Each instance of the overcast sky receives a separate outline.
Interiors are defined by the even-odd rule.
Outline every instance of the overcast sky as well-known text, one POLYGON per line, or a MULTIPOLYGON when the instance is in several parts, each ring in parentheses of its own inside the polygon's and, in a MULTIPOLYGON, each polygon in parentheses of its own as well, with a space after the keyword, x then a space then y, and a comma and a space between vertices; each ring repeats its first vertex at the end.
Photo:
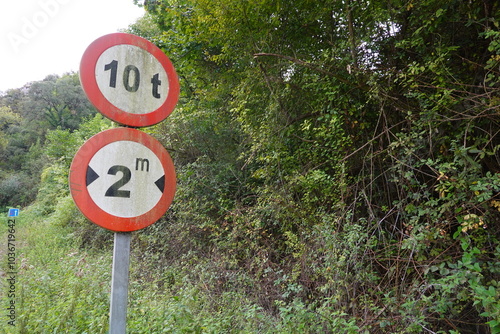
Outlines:
POLYGON ((144 10, 133 4, 133 0, 0 0, 0 92, 12 88, 18 88, 31 81, 41 80, 50 74, 61 74, 72 71, 78 71, 80 61, 84 51, 91 42, 103 35, 116 32, 120 29, 126 28, 144 14, 144 10))

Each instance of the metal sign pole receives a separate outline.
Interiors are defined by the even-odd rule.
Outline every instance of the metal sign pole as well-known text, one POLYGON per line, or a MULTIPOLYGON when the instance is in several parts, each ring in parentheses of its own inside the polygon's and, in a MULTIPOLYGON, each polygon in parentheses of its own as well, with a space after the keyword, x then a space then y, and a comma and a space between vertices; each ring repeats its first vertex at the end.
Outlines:
POLYGON ((127 312, 128 292, 129 272, 131 232, 123 233, 116 232, 114 239, 113 264, 112 269, 111 303, 110 304, 110 334, 126 334, 126 320, 127 312))

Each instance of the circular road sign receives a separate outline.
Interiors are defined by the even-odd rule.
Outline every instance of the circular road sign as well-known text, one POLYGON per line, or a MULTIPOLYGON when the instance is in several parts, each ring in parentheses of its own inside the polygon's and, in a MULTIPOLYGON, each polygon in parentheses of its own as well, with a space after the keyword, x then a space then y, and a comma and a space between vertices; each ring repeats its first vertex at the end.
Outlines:
POLYGON ((134 35, 123 33, 113 33, 99 38, 90 44, 83 55, 80 66, 80 79, 84 90, 88 98, 101 113, 112 120, 121 124, 134 127, 141 127, 150 126, 160 122, 170 115, 178 100, 180 88, 178 78, 172 63, 160 49, 146 39, 134 35))
POLYGON ((84 143, 75 156, 71 164, 69 177, 71 194, 78 208, 88 219, 100 226, 113 231, 122 232, 128 232, 138 230, 153 224, 166 212, 173 199, 176 186, 176 179, 174 166, 169 154, 155 138, 139 130, 128 128, 114 128, 97 134, 84 143))

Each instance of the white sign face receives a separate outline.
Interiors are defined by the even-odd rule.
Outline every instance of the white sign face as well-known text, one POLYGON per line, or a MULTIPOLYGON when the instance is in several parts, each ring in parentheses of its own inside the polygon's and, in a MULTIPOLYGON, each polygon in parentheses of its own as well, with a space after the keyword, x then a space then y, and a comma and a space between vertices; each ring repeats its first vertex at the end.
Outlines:
POLYGON ((151 54, 142 48, 133 45, 119 44, 111 47, 105 50, 98 58, 95 68, 95 76, 97 84, 104 97, 113 105, 128 113, 135 114, 145 114, 150 113, 156 110, 164 104, 169 92, 169 81, 165 70, 162 64, 151 54))
POLYGON ((165 180, 165 173, 161 161, 151 149, 139 143, 132 141, 123 140, 113 142, 103 147, 97 151, 90 161, 87 170, 87 187, 90 197, 101 209, 109 214, 122 218, 137 217, 151 210, 161 198, 164 190, 165 180))

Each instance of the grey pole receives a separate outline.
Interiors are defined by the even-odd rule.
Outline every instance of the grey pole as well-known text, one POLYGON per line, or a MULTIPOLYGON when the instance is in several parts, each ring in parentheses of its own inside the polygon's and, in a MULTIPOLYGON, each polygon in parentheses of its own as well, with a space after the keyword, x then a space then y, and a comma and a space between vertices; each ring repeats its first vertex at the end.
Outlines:
POLYGON ((113 263, 112 270, 112 278, 110 312, 110 327, 109 334, 126 334, 126 320, 127 312, 128 292, 129 270, 131 232, 122 233, 116 232, 114 239, 113 263))

